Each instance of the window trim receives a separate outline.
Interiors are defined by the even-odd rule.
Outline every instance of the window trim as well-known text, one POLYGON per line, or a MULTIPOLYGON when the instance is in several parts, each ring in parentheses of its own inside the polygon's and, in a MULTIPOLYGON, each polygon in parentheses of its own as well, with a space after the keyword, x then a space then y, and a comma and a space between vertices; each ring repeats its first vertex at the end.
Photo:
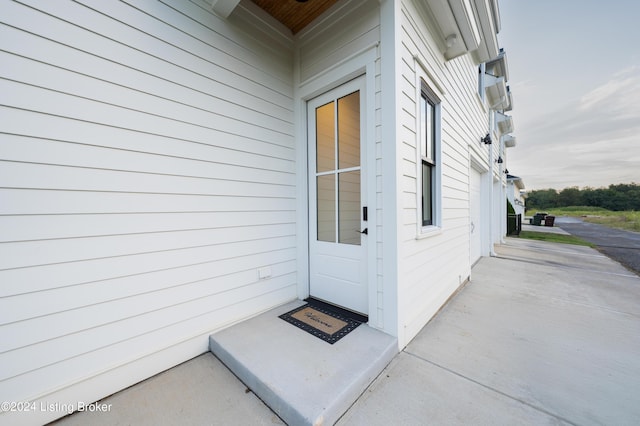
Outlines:
POLYGON ((436 234, 441 230, 441 211, 442 207, 441 196, 441 171, 442 167, 441 156, 441 147, 442 143, 441 136, 442 121, 441 116, 442 102, 441 97, 436 94, 433 89, 434 85, 429 84, 427 75, 418 72, 417 81, 417 111, 416 168, 417 192, 416 196, 417 206, 417 239, 436 234), (423 111, 423 103, 425 99, 433 108, 433 159, 423 155, 426 143, 426 138, 422 115, 423 111), (430 223, 424 223, 423 204, 423 196, 424 192, 423 183, 424 179, 423 170, 424 164, 432 167, 431 176, 431 219, 430 223))

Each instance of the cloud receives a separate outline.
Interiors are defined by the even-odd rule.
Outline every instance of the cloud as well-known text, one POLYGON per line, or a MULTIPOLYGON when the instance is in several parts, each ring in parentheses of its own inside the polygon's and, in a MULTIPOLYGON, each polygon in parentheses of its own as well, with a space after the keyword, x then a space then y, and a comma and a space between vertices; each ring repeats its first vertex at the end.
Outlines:
POLYGON ((623 69, 611 75, 610 79, 577 98, 562 105, 548 104, 546 108, 527 111, 528 119, 522 122, 515 116, 516 135, 520 142, 509 160, 509 167, 536 188, 547 187, 562 188, 568 186, 604 186, 614 183, 640 181, 640 73, 640 67, 635 66, 623 69))
POLYGON ((625 135, 637 134, 640 129, 640 72, 636 72, 636 75, 613 79, 587 93, 576 102, 572 102, 562 108, 544 116, 535 130, 547 132, 552 136, 583 142, 595 142, 609 138, 615 139, 625 135))
POLYGON ((631 117, 638 119, 640 112, 640 67, 634 66, 620 71, 614 74, 612 79, 584 95, 580 100, 579 109, 584 112, 590 113, 603 113, 606 115, 614 117, 631 117))

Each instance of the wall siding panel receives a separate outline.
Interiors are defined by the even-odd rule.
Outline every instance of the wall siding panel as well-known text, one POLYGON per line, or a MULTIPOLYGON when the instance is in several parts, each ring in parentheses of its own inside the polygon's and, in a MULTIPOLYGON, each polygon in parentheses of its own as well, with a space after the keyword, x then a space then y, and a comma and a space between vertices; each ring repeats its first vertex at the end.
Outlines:
POLYGON ((469 249, 469 197, 468 190, 469 168, 469 148, 486 130, 486 115, 477 99, 477 68, 467 55, 446 62, 433 39, 433 24, 422 10, 423 6, 411 0, 404 0, 402 4, 401 82, 402 94, 402 149, 398 151, 402 157, 402 220, 400 274, 404 281, 399 284, 402 335, 406 344, 436 312, 448 298, 470 274, 469 249), (419 56, 438 83, 443 85, 441 133, 441 186, 442 196, 439 208, 441 213, 441 231, 426 238, 416 238, 417 222, 417 205, 416 196, 420 174, 416 163, 417 153, 416 139, 417 125, 415 114, 417 97, 415 84, 419 65, 414 62, 414 55, 419 56))
POLYGON ((176 248, 168 250, 151 250, 133 255, 124 255, 107 258, 90 259, 79 262, 75 261, 2 270, 3 279, 2 296, 11 296, 59 288, 73 288, 81 285, 102 286, 111 290, 110 281, 125 278, 135 280, 146 274, 158 273, 163 274, 173 269, 188 268, 205 263, 234 258, 242 259, 255 254, 288 249, 295 252, 295 239, 291 236, 258 240, 223 243, 214 241, 202 246, 176 248), (50 277, 46 280, 41 280, 43 276, 50 277), (69 263, 73 263, 73 268, 69 268, 69 263), (111 271, 117 271, 116 275, 111 271))
MULTIPOLYGON (((228 22, 218 17, 199 1, 128 0, 123 2, 2 0, 0 22, 0 204, 0 400, 93 401, 145 378, 118 373, 146 359, 145 375, 157 373, 206 350, 208 333, 297 297, 295 144, 293 118, 293 42, 243 11, 228 22), (107 371, 115 379, 95 392, 81 393, 82 383, 96 380, 107 371), (272 277, 260 281, 256 268, 271 267, 272 277)), ((24 418, 2 413, 0 423, 44 423, 66 413, 35 413, 24 418)))
POLYGON ((350 2, 343 2, 334 6, 322 18, 300 33, 298 37, 300 54, 299 61, 301 82, 305 82, 355 54, 370 48, 379 43, 380 38, 379 27, 379 3, 369 0, 357 0, 350 2))

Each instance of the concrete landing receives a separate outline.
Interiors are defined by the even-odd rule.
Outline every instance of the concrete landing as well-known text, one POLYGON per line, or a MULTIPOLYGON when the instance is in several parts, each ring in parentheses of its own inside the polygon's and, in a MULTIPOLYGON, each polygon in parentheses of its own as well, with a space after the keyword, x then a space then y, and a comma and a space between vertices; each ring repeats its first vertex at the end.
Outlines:
POLYGON ((289 425, 332 425, 339 419, 393 358, 398 353, 397 339, 363 324, 333 345, 329 344, 282 320, 277 316, 303 305, 302 301, 295 301, 219 332, 210 337, 210 350, 264 402, 289 425))

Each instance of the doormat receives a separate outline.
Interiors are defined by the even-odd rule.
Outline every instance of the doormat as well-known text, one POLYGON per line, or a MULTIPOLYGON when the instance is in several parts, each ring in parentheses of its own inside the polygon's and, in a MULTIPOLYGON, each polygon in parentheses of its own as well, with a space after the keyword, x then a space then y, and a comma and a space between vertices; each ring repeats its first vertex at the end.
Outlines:
POLYGON ((306 304, 278 317, 301 329, 331 344, 333 344, 345 336, 356 328, 362 323, 367 321, 367 317, 350 312, 313 299, 308 299, 306 304))

